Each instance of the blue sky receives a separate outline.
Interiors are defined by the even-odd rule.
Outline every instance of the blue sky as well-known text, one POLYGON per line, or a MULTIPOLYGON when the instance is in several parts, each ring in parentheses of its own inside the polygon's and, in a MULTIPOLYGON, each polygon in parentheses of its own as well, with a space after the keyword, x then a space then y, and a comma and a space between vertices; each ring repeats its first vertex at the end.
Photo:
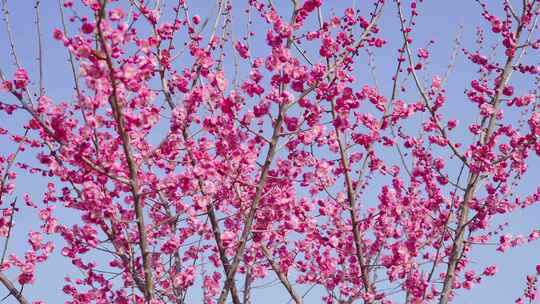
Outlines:
MULTIPOLYGON (((422 75, 428 79, 435 74, 443 74, 452 52, 454 38, 462 25, 461 43, 465 47, 473 47, 476 25, 486 26, 481 18, 479 6, 472 0, 438 1, 424 1, 414 34, 415 39, 414 48, 422 47, 430 38, 435 40, 428 74, 422 75)), ((534 271, 534 265, 539 262, 540 244, 535 243, 511 250, 503 255, 494 252, 493 248, 474 248, 473 258, 479 267, 496 263, 500 271, 496 277, 489 279, 469 292, 459 296, 454 303, 510 303, 521 294, 525 280, 525 275, 534 271)), ((41 8, 44 42, 45 92, 56 101, 69 100, 72 96, 72 81, 65 48, 52 38, 52 29, 61 27, 56 1, 42 1, 41 8)), ((8 2, 19 58, 32 75, 37 75, 37 44, 34 20, 34 0, 12 0, 8 2)), ((28 299, 44 299, 48 303, 61 303, 65 298, 61 291, 64 276, 75 271, 57 252, 48 262, 38 267, 38 277, 35 286, 26 288, 28 299)), ((456 67, 450 76, 447 88, 448 102, 444 112, 447 117, 455 116, 464 121, 474 120, 475 115, 463 92, 474 75, 475 70, 460 53, 455 63, 456 67)), ((394 4, 390 2, 380 23, 383 34, 389 41, 388 45, 376 53, 377 78, 383 92, 389 92, 391 84, 389 71, 393 70, 396 51, 402 42, 394 4)), ((526 235, 534 228, 538 227, 538 206, 517 212, 510 217, 498 219, 499 222, 510 221, 509 231, 526 235)), ((25 235, 17 232, 26 231, 29 226, 37 230, 35 213, 19 213, 16 218, 16 234, 10 244, 10 251, 20 253, 26 249, 25 235)), ((38 204, 46 185, 46 180, 22 174, 18 180, 17 194, 29 193, 38 204)), ((254 290, 254 304, 286 303, 287 296, 279 286, 254 290)), ((11 75, 13 68, 3 24, 0 33, 0 67, 6 74, 11 75)), ((534 171, 540 164, 535 158, 532 167, 519 190, 528 193, 537 186, 539 180, 534 171)), ((204 17, 214 8, 214 0, 188 1, 194 12, 204 17)), ((330 0, 325 3, 325 18, 333 10, 339 14, 352 1, 330 0)), ((22 122, 23 116, 5 117, 0 115, 0 126, 14 129, 22 122)), ((241 11, 245 6, 244 1, 236 1, 238 17, 234 21, 237 25, 239 37, 243 33, 245 20, 241 11)), ((263 44, 253 43, 251 53, 261 53, 267 51, 263 44)), ((315 290, 305 303, 317 303, 321 293, 315 290)), ((289 8, 289 0, 275 0, 275 6, 285 5, 289 8)), ((366 75, 358 75, 361 80, 372 81, 366 68, 366 75)), ((24 154, 20 159, 32 161, 34 155, 24 154)), ((2 139, 0 143, 7 149, 15 149, 2 139)), ((60 210, 72 221, 76 219, 68 212, 60 210)), ((488 45, 495 41, 487 33, 488 45)), ((355 4, 363 8, 365 2, 360 0, 355 4)), ((5 303, 15 303, 11 298, 5 303)), ((519 90, 520 85, 511 81, 519 90)), ((5 95, 0 95, 2 99, 10 98, 5 95)))

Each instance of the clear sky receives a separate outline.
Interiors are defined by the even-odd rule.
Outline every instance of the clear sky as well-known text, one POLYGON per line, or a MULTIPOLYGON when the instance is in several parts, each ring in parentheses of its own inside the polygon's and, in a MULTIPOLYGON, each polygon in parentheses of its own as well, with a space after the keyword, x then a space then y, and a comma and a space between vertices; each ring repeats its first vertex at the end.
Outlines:
MULTIPOLYGON (((436 42, 432 50, 432 60, 427 79, 436 74, 444 74, 451 55, 455 37, 462 25, 461 43, 465 48, 474 45, 476 25, 485 26, 479 7, 474 0, 432 0, 421 3, 420 14, 414 34, 415 40, 414 47, 420 47, 432 38, 436 42)), ((495 263, 499 266, 499 272, 495 278, 489 278, 469 292, 461 292, 455 303, 512 303, 521 294, 525 284, 525 275, 534 271, 534 266, 539 263, 540 244, 535 243, 515 249, 511 249, 503 255, 494 252, 494 248, 475 248, 473 256, 479 267, 495 263)), ((41 3, 41 17, 43 26, 45 78, 46 93, 56 101, 69 100, 73 95, 71 73, 66 60, 67 53, 63 46, 52 39, 52 29, 61 27, 57 3, 53 0, 48 0, 41 3)), ((37 41, 34 20, 34 0, 9 0, 8 4, 19 58, 32 75, 36 75, 37 41)), ((76 270, 58 254, 59 246, 57 251, 47 263, 38 266, 38 276, 35 286, 25 288, 28 299, 44 299, 46 303, 62 303, 66 298, 61 291, 64 276, 76 270)), ((389 40, 388 45, 376 54, 377 77, 382 90, 388 92, 391 85, 391 76, 388 71, 393 70, 395 54, 402 42, 398 29, 395 5, 390 1, 380 24, 385 37, 389 40)), ((469 121, 475 118, 463 92, 474 75, 475 71, 460 52, 448 83, 448 105, 445 109, 445 114, 458 117, 461 121, 469 121)), ((503 218, 498 222, 511 221, 510 232, 527 235, 533 228, 539 227, 539 207, 533 207, 524 212, 517 212, 510 218, 503 218)), ((46 180, 21 174, 18 181, 17 194, 29 193, 38 205, 46 185, 46 180)), ((278 287, 256 289, 253 297, 255 304, 286 303, 287 295, 278 287)), ((8 76, 13 72, 13 66, 4 24, 2 24, 0 34, 0 67, 8 76)), ((17 214, 15 232, 26 231, 28 226, 37 230, 35 212, 17 214)), ((520 189, 526 193, 538 185, 539 181, 536 168, 540 168, 540 164, 536 158, 520 189)), ((206 16, 213 8, 215 1, 205 0, 188 1, 191 7, 202 16, 206 16)), ((325 15, 329 16, 331 11, 342 12, 343 8, 354 1, 330 0, 325 3, 325 15)), ((10 252, 22 253, 26 248, 25 235, 18 233, 10 243, 10 252)), ((1 112, 0 126, 10 128, 20 125, 21 115, 6 119, 1 112)), ((314 291, 305 303, 319 303, 320 292, 314 291)), ((238 24, 239 31, 243 31, 245 20, 240 12, 234 22, 238 24)), ((264 52, 263 46, 253 44, 252 52, 264 52)), ((241 9, 245 7, 245 1, 235 0, 234 5, 241 9)), ((289 5, 289 0, 274 0, 275 5, 289 5)), ((67 212, 60 210, 71 221, 77 219, 67 212)), ((0 141, 5 149, 14 149, 9 144, 0 141)), ((30 160, 35 156, 26 154, 20 158, 30 160)), ((0 98, 11 102, 10 97, 0 94, 0 98)), ((365 6, 365 1, 358 0, 356 5, 365 6)), ((0 289, 0 298, 8 292, 0 289)), ((488 44, 493 42, 488 33, 488 44)), ((10 298, 5 303, 16 303, 10 298)), ((520 85, 511 81, 518 89, 520 85)))

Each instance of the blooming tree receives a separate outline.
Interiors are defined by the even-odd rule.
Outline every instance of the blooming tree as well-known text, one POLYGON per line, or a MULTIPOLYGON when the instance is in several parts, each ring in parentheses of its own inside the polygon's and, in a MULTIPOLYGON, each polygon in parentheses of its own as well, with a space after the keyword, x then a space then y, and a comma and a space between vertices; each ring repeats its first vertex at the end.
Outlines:
MULTIPOLYGON (((294 303, 303 303, 312 286, 319 290, 321 303, 448 303, 497 271, 495 264, 477 271, 471 249, 476 246, 491 246, 495 253, 539 239, 540 230, 531 231, 528 237, 513 237, 496 218, 536 204, 540 199, 540 188, 530 193, 519 190, 529 166, 540 153, 540 114, 538 110, 539 36, 536 31, 540 5, 536 0, 466 1, 462 5, 478 11, 477 45, 465 46, 457 38, 447 73, 430 73, 433 42, 415 34, 420 25, 416 25, 424 3, 414 0, 375 0, 337 9, 337 1, 307 0, 225 0, 209 1, 213 11, 204 17, 193 13, 200 1, 174 0, 104 0, 58 1, 59 27, 52 33, 42 31, 40 8, 57 4, 52 1, 28 1, 35 14, 37 63, 17 55, 16 28, 12 27, 8 0, 2 0, 3 22, 11 57, 1 61, 0 135, 6 144, 0 155, 1 200, 0 235, 4 244, 0 262, 0 282, 18 303, 44 303, 22 289, 40 279, 40 265, 57 253, 80 271, 67 277, 63 290, 68 303, 262 303, 251 295, 255 285, 274 279, 294 303), (470 121, 458 121, 447 106, 447 79, 451 69, 462 69, 467 81, 462 98, 451 102, 473 115, 470 121), (65 47, 70 69, 53 71, 46 63, 47 50, 41 43, 48 38, 65 47), (44 77, 73 79, 68 101, 55 100, 44 85, 44 77), (16 181, 22 173, 47 182, 42 197, 18 196, 16 190, 27 186, 16 181), (391 50, 385 61, 393 67, 379 79, 375 59, 389 47, 389 39, 398 40, 399 48, 391 50), (19 213, 35 213, 40 219, 39 230, 17 225, 13 217, 19 213), (9 239, 14 233, 28 235, 24 254, 10 253, 9 239), (463 67, 452 63, 457 56, 469 62, 463 67), (78 217, 73 224, 64 214, 78 217)), ((530 272, 517 303, 534 302, 540 266, 530 272)))

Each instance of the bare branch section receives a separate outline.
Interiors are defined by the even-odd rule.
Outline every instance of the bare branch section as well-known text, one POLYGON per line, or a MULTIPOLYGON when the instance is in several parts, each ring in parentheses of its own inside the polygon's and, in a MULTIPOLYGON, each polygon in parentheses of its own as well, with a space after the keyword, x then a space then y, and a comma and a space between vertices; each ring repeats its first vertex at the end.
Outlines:
POLYGON ((3 272, 0 272, 0 281, 8 290, 10 294, 11 295, 21 304, 30 304, 30 300, 29 302, 22 294, 21 291, 17 289, 13 283, 9 280, 3 272))
POLYGON ((285 273, 281 270, 279 265, 272 259, 272 255, 268 248, 267 249, 265 245, 261 245, 261 249, 266 257, 274 272, 275 272, 283 286, 284 286, 294 302, 297 304, 302 304, 303 302, 302 298, 299 296, 288 279, 285 273))

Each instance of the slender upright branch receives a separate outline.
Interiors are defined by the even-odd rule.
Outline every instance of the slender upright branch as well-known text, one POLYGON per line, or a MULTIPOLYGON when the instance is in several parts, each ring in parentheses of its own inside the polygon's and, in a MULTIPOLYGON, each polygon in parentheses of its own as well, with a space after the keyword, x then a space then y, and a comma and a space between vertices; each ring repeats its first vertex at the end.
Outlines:
MULTIPOLYGON (((290 104, 280 104, 278 108, 278 116, 274 123, 272 136, 270 140, 269 146, 256 188, 255 195, 244 223, 243 229, 239 240, 238 241, 237 249, 226 277, 225 284, 219 297, 218 302, 220 304, 225 304, 229 290, 233 284, 234 277, 238 268, 246 247, 248 238, 251 233, 254 218, 262 197, 263 192, 268 176, 269 171, 276 153, 279 139, 281 131, 281 127, 284 120, 284 116, 290 104)), ((293 0, 293 10, 291 16, 291 24, 293 23, 296 15, 298 6, 299 4, 297 0, 293 0)), ((286 48, 290 48, 292 41, 292 34, 287 41, 286 48)), ((280 85, 280 90, 284 91, 284 86, 280 85)))
MULTIPOLYGON (((466 189, 463 200, 458 211, 459 217, 453 244, 450 254, 450 258, 447 267, 439 304, 447 304, 450 300, 452 292, 452 287, 454 283, 456 275, 456 268, 463 254, 465 236, 469 222, 470 202, 474 197, 481 180, 481 174, 470 170, 466 189)), ((495 129, 497 118, 497 113, 500 105, 504 87, 505 87, 509 80, 513 70, 514 56, 508 56, 495 93, 490 103, 494 109, 494 113, 490 115, 488 125, 483 136, 480 141, 480 145, 487 145, 495 129)), ((519 41, 524 25, 519 23, 515 33, 516 41, 519 41)), ((524 8, 523 14, 527 13, 524 8)))
POLYGON ((43 81, 44 81, 43 58, 43 48, 42 39, 40 9, 41 0, 36 0, 35 5, 35 19, 38 43, 38 56, 37 61, 38 59, 39 87, 39 96, 43 96, 45 94, 44 89, 43 81))
POLYGON ((102 51, 105 55, 105 59, 109 70, 109 78, 112 88, 112 93, 109 100, 117 126, 117 131, 122 141, 122 147, 125 155, 129 173, 130 185, 136 217, 138 231, 139 245, 142 257, 145 285, 145 297, 146 301, 150 301, 155 298, 154 291, 154 285, 152 277, 151 255, 148 246, 147 233, 144 221, 143 199, 141 195, 139 187, 138 166, 133 155, 130 136, 127 133, 123 111, 118 99, 116 79, 114 75, 114 67, 107 43, 103 34, 102 22, 105 17, 105 11, 107 0, 101 1, 101 9, 98 16, 97 29, 99 41, 102 51))

